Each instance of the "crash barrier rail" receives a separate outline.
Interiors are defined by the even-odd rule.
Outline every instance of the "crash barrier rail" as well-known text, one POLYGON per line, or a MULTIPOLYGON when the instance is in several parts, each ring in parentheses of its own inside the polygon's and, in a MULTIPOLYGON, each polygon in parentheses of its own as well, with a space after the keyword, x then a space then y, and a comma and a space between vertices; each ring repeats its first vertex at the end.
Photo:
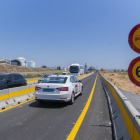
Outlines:
MULTIPOLYGON (((36 84, 34 84, 30 85, 24 86, 12 88, 1 90, 0 91, 0 110, 2 110, 14 105, 18 104, 27 100, 34 98, 34 93, 36 84)), ((94 73, 89 73, 91 74, 88 74, 77 77, 79 80, 84 78, 94 73)))
POLYGON ((34 95, 35 85, 28 85, 30 86, 26 85, 28 86, 23 86, 19 87, 6 89, 2 90, 0 90, 0 110, 7 108, 14 105, 18 104, 22 102, 30 99, 34 97, 34 95))
POLYGON ((139 113, 129 101, 121 92, 117 87, 107 80, 104 76, 100 74, 102 83, 108 99, 108 102, 110 109, 112 120, 113 125, 114 129, 115 139, 118 140, 130 140, 128 139, 135 140, 140 140, 140 115, 139 113))

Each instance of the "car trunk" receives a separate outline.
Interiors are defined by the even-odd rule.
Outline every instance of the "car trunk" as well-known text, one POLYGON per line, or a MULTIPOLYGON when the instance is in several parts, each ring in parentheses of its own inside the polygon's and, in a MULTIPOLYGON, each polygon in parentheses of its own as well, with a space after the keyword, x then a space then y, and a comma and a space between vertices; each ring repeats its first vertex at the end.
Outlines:
POLYGON ((61 91, 58 89, 56 88, 65 87, 65 84, 57 84, 59 83, 55 84, 51 83, 45 84, 41 83, 43 84, 39 83, 41 84, 37 85, 37 87, 41 87, 42 88, 38 90, 39 93, 46 94, 60 94, 61 91))

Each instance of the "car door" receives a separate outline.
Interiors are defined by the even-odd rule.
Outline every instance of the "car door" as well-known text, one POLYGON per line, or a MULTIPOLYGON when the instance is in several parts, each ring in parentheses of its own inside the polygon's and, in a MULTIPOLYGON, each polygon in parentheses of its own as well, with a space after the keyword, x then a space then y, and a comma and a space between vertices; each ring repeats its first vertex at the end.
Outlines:
POLYGON ((7 88, 11 88, 16 87, 15 75, 14 74, 10 74, 7 80, 7 88))
POLYGON ((79 80, 75 77, 74 78, 76 83, 78 87, 78 94, 81 90, 81 83, 77 81, 79 80))
POLYGON ((16 86, 22 86, 23 81, 20 75, 18 74, 16 74, 16 86))
POLYGON ((70 77, 70 81, 72 84, 72 90, 75 92, 73 93, 77 92, 75 90, 75 78, 74 80, 73 76, 70 77))
POLYGON ((72 78, 74 86, 74 90, 75 94, 77 94, 79 89, 78 86, 78 84, 73 75, 72 78))

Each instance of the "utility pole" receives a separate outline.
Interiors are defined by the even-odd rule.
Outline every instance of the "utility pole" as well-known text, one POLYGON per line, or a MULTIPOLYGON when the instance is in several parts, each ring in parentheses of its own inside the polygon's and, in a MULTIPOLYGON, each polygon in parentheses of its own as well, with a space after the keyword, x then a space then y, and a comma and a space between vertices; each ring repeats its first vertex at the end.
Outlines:
POLYGON ((85 72, 87 69, 87 64, 85 62, 85 72))

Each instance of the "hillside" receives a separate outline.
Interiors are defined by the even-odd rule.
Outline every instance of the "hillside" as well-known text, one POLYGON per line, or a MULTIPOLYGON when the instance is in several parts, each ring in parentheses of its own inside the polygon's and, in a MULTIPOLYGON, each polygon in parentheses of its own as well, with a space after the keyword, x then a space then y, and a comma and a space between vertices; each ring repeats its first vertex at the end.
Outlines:
POLYGON ((41 72, 54 71, 50 69, 38 68, 32 68, 20 66, 9 65, 5 64, 0 64, 0 73, 13 73, 28 72, 41 72))

